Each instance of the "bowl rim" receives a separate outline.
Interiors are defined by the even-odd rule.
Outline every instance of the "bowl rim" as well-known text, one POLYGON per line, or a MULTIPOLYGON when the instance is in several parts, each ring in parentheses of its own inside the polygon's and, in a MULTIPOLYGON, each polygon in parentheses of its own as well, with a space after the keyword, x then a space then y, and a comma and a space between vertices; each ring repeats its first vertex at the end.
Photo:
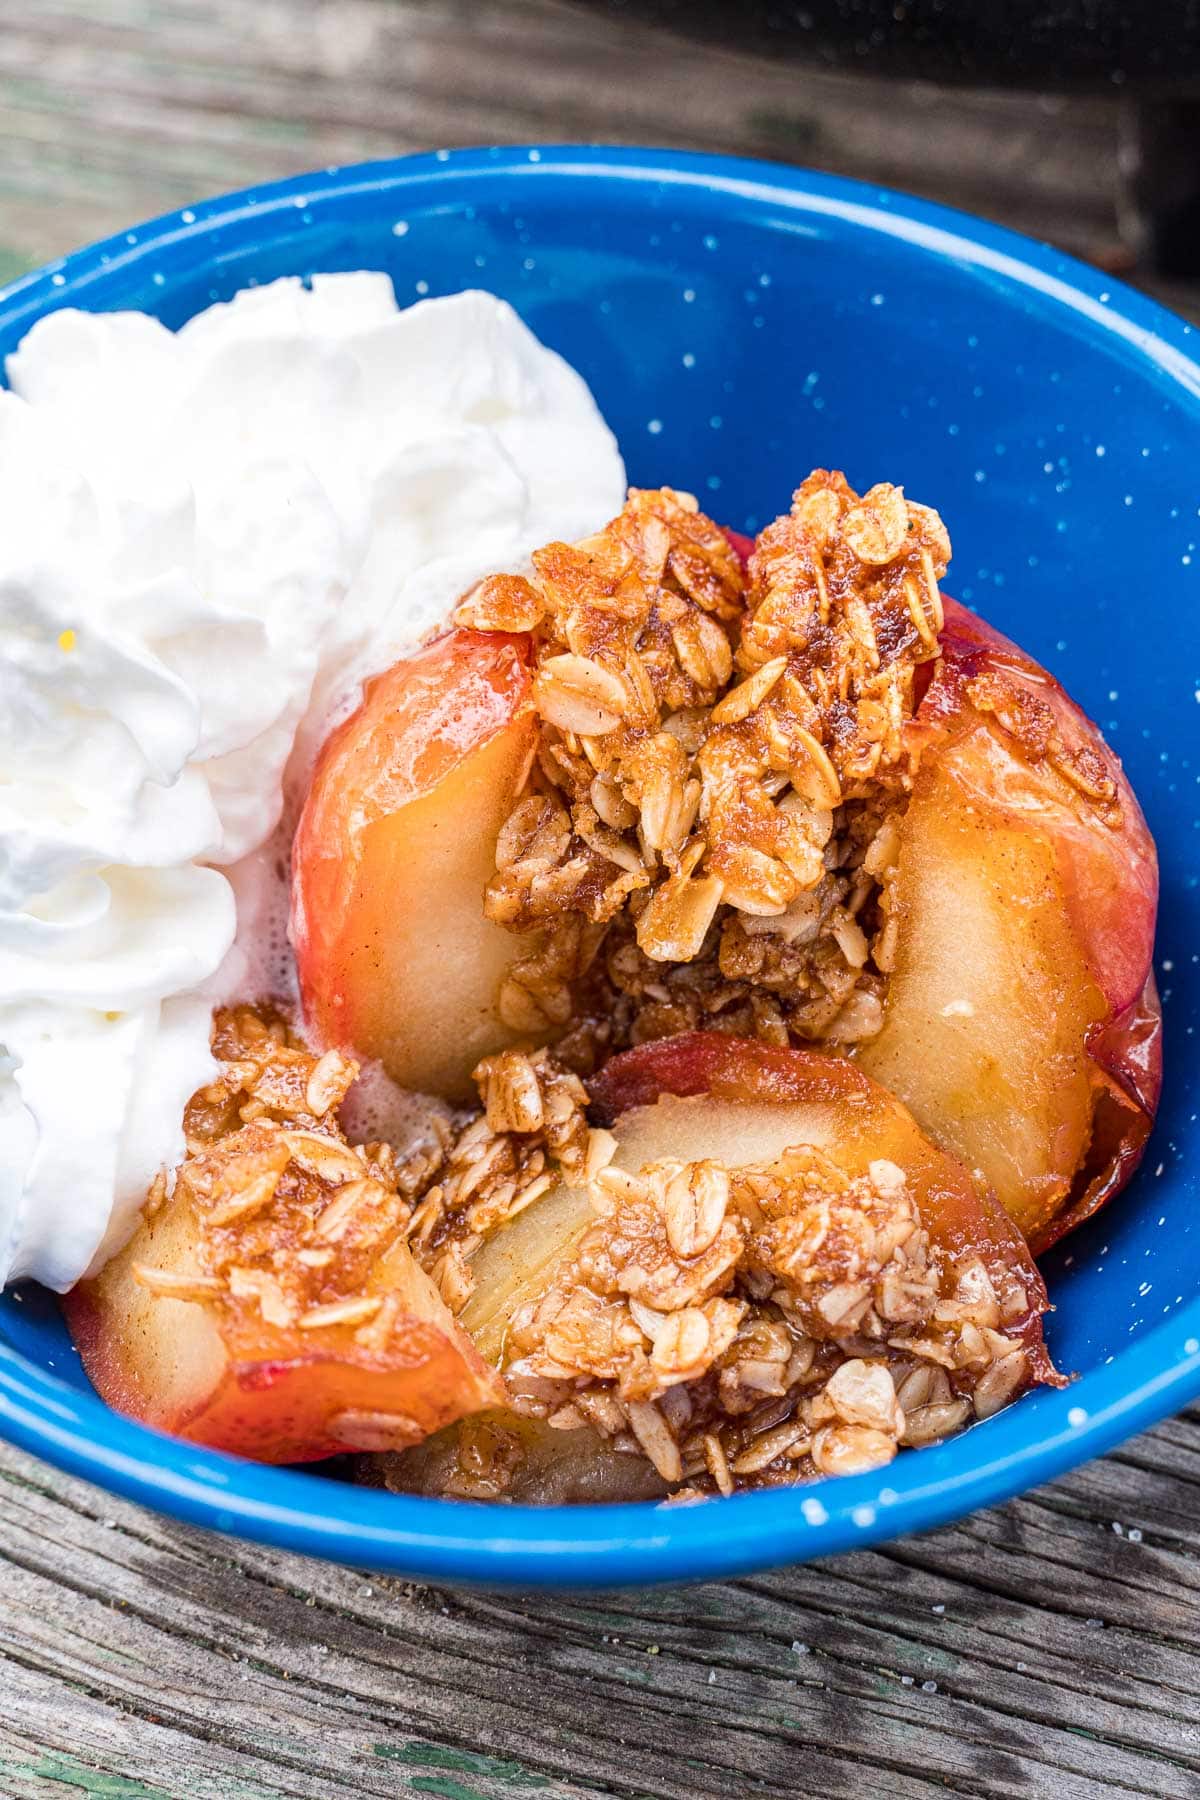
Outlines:
MULTIPOLYGON (((876 1473, 739 1496, 714 1504, 511 1507, 388 1494, 293 1470, 262 1467, 166 1437, 113 1412, 95 1394, 75 1388, 0 1340, 0 1436, 66 1472, 183 1521, 329 1560, 436 1581, 509 1587, 626 1585, 723 1577, 829 1554, 938 1525, 1031 1488, 1098 1454, 1200 1396, 1200 1300, 1199 1295, 1067 1390, 1027 1396, 1020 1410, 1041 1425, 1015 1448, 1001 1448, 987 1422, 955 1441, 976 1446, 967 1467, 954 1467, 945 1448, 930 1448, 876 1473)), ((1065 308, 1120 338, 1198 400, 1200 369, 1192 354, 1195 329, 1155 301, 1050 246, 934 202, 804 168, 698 152, 610 146, 531 145, 447 151, 348 165, 200 201, 75 252, 0 289, 0 322, 23 333, 43 314, 64 305, 85 304, 92 283, 176 246, 201 245, 219 228, 250 229, 294 206, 444 183, 610 181, 701 189, 714 199, 772 205, 796 217, 831 217, 1016 283, 1032 303, 1065 308)), ((19 1304, 19 1289, 1 1304, 19 1304)))

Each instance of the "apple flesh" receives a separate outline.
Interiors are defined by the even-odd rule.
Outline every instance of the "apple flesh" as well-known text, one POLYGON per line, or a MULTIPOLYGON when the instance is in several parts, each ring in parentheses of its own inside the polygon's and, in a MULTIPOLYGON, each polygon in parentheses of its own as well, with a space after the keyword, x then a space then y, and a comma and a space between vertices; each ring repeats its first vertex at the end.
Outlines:
POLYGON ((463 1415, 498 1403, 503 1390, 400 1239, 373 1263, 357 1297, 390 1296, 396 1314, 384 1348, 367 1348, 352 1322, 314 1327, 267 1324, 256 1306, 174 1299, 138 1279, 139 1266, 185 1280, 203 1275, 203 1221, 192 1200, 180 1190, 175 1200, 143 1222, 130 1244, 95 1278, 79 1285, 63 1299, 67 1321, 92 1384, 114 1409, 174 1436, 266 1463, 306 1462, 353 1450, 388 1450, 415 1443, 463 1415))
POLYGON ((983 623, 947 600, 941 663, 917 713, 920 768, 902 828, 889 902, 898 927, 881 1032, 857 1051, 860 1064, 903 1099, 931 1137, 986 1180, 1038 1251, 1109 1199, 1132 1173, 1150 1130, 1161 1083, 1160 1023, 1151 967, 1158 873, 1153 843, 1129 784, 1099 733, 1045 671, 983 623), (1085 751, 1091 776, 1110 781, 1118 804, 1105 816, 1061 771, 1062 759, 1030 753, 1029 720, 1070 752, 1085 751), (986 703, 990 690, 1003 698, 998 709, 986 703))
POLYGON ((399 1086, 458 1100, 475 1096, 470 1073, 481 1058, 517 1040, 498 1015, 498 995, 507 970, 532 944, 483 916, 483 892, 494 871, 497 836, 525 780, 534 753, 536 722, 530 704, 530 647, 524 636, 454 630, 368 684, 360 707, 329 739, 318 762, 293 847, 292 930, 305 1019, 316 1041, 378 1060, 399 1086))
MULTIPOLYGON (((305 1019, 315 1041, 378 1061, 399 1086, 456 1100, 474 1099, 471 1071, 483 1057, 518 1041, 548 1041, 554 1030, 516 1031, 500 1017, 499 993, 514 963, 538 953, 542 933, 514 933, 483 915, 483 891, 495 872, 496 840, 522 789, 535 752, 538 725, 531 704, 532 642, 526 634, 455 629, 366 684, 362 705, 329 737, 317 764, 294 839, 291 926, 305 1019)), ((744 567, 753 545, 738 533, 726 533, 744 567)))

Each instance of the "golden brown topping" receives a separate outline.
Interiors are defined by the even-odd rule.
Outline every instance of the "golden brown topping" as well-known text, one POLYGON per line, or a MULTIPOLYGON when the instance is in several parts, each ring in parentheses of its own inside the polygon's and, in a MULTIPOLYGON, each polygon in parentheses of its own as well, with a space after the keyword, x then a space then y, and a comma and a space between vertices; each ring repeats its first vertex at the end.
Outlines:
POLYGON ((760 534, 752 560, 748 612, 738 652, 738 665, 749 672, 776 666, 782 656, 793 682, 777 721, 781 739, 776 756, 800 726, 824 749, 845 790, 897 767, 903 759, 902 727, 913 711, 913 668, 935 656, 943 616, 938 583, 949 561, 950 543, 937 512, 907 502, 901 489, 880 483, 860 499, 841 474, 817 469, 796 492, 791 511, 760 534))
POLYGON ((553 1276, 547 1291, 518 1312, 509 1331, 506 1379, 517 1414, 568 1430, 585 1422, 620 1446, 640 1449, 665 1481, 730 1492, 735 1486, 863 1470, 890 1460, 900 1443, 928 1443, 1004 1405, 1029 1378, 1027 1354, 977 1257, 957 1261, 933 1248, 901 1168, 881 1159, 854 1177, 816 1148, 799 1146, 768 1167, 725 1168, 712 1162, 651 1164, 635 1175, 608 1165, 591 1180, 591 1198, 600 1217, 553 1276))
POLYGON ((533 702, 542 726, 532 781, 501 833, 484 911, 515 931, 538 931, 537 946, 508 973, 498 1006, 509 1029, 543 1037, 578 1019, 564 1053, 582 1067, 623 1044, 700 1021, 674 991, 679 965, 709 965, 705 979, 730 1027, 781 1043, 793 1036, 851 1042, 878 1031, 881 1015, 870 938, 888 923, 878 912, 880 873, 863 863, 872 837, 904 803, 912 776, 905 731, 914 709, 914 669, 935 655, 942 616, 937 584, 950 550, 939 516, 883 483, 859 498, 840 475, 817 470, 797 492, 791 512, 760 535, 747 580, 725 535, 681 493, 632 490, 625 510, 592 540, 538 551, 531 578, 493 577, 460 604, 458 622, 484 629, 532 629, 536 648, 533 702), (623 955, 630 939, 651 970, 637 980, 649 997, 624 1035, 597 957, 605 937, 623 955), (747 948, 760 920, 769 934, 747 948))

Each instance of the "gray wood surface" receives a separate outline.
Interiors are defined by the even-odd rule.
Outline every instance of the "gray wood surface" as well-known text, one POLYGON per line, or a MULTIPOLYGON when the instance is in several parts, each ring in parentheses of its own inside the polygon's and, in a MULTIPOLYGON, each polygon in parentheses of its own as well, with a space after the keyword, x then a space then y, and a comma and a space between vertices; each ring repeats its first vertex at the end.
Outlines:
MULTIPOLYGON (((468 1597, 340 1570, 175 1527, 0 1447, 0 1797, 50 1800, 74 1790, 105 1800, 329 1800, 348 1794, 475 1800, 617 1796, 918 1800, 1200 1796, 1200 1409, 1041 1492, 923 1539, 733 1584, 618 1597, 468 1597)), ((0 279, 137 220, 212 192, 338 161, 457 142, 596 139, 710 146, 803 161, 905 187, 983 212, 1137 277, 1136 245, 1115 198, 1121 124, 1117 103, 890 88, 674 45, 651 30, 532 0, 0 0, 0 279)))
POLYGON ((525 1795, 734 1800, 748 1794, 807 1800, 926 1800, 948 1795, 1003 1800, 1140 1795, 1176 1800, 1200 1794, 1200 1648, 1196 1641, 1199 1539, 1200 1409, 1050 1487, 941 1532, 814 1566, 725 1584, 614 1596, 467 1596, 343 1570, 179 1528, 8 1452, 0 1454, 0 1793, 15 1800, 72 1789, 130 1800, 439 1795, 448 1800, 519 1800, 525 1795))

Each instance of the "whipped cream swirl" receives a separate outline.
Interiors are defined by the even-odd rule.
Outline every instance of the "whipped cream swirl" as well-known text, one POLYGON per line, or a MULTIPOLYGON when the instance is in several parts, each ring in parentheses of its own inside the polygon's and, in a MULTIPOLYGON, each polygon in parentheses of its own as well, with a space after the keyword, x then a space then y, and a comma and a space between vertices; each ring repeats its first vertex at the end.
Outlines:
POLYGON ((174 334, 146 315, 57 312, 38 323, 6 365, 11 392, 0 393, 0 1281, 30 1276, 65 1289, 127 1236, 150 1179, 182 1154, 182 1107, 213 1069, 207 1042, 214 1003, 279 988, 285 957, 285 792, 298 796, 324 732, 354 704, 362 677, 384 667, 444 619, 456 596, 490 569, 520 567, 538 542, 587 534, 621 507, 624 476, 615 445, 583 381, 498 299, 475 291, 398 310, 386 276, 353 274, 276 282, 206 310, 174 334))

